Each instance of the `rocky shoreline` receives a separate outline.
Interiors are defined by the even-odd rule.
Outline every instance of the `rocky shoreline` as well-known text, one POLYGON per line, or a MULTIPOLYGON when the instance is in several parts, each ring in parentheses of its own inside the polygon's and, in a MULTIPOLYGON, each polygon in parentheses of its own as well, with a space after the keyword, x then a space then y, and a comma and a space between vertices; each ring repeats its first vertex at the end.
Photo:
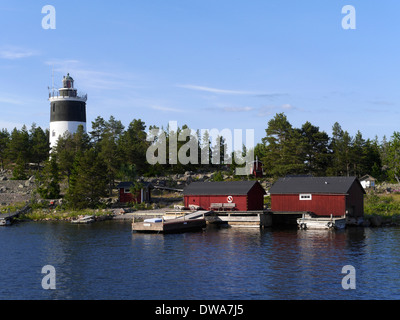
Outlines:
MULTIPOLYGON (((181 194, 172 192, 169 198, 165 198, 161 199, 154 196, 155 203, 153 203, 149 209, 143 210, 136 210, 132 208, 122 208, 118 207, 118 201, 117 197, 104 198, 104 202, 110 209, 101 209, 90 211, 98 221, 107 220, 131 220, 135 217, 157 217, 163 214, 166 210, 170 210, 168 206, 181 202, 181 194)), ((11 180, 13 173, 9 170, 0 171, 0 206, 7 206, 29 202, 33 199, 47 207, 51 200, 44 200, 39 198, 35 192, 36 186, 35 177, 31 176, 28 180, 11 180)), ((168 188, 183 189, 184 186, 194 181, 212 181, 217 172, 209 172, 195 173, 188 171, 183 174, 178 174, 162 177, 141 178, 144 182, 149 182, 155 185, 168 188)), ((27 218, 32 221, 70 221, 80 216, 74 213, 70 214, 68 212, 49 209, 35 210, 31 218, 27 214, 27 218)), ((400 212, 399 215, 386 216, 376 215, 366 217, 363 226, 366 227, 377 227, 400 226, 400 212)), ((400 193, 400 184, 396 184, 382 183, 375 188, 375 192, 383 194, 400 193)), ((265 180, 259 181, 266 190, 271 186, 271 181, 265 180)), ((57 199, 52 201, 55 206, 62 204, 62 199, 57 199)), ((225 174, 221 176, 225 181, 234 177, 225 174)))

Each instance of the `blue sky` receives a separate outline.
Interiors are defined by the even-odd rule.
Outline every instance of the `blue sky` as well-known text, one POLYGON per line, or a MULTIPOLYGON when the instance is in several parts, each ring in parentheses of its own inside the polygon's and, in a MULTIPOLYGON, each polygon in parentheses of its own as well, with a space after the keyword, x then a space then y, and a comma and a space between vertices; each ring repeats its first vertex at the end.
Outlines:
POLYGON ((141 119, 148 125, 167 126, 168 121, 178 121, 179 126, 186 124, 195 129, 255 129, 256 144, 264 136, 268 121, 278 112, 284 112, 293 126, 298 127, 308 121, 330 134, 332 126, 336 121, 353 136, 359 129, 365 138, 391 136, 394 131, 400 131, 399 111, 400 41, 399 1, 339 0, 322 1, 318 0, 225 0, 211 1, 207 0, 79 1, 41 1, 3 0, 0 4, 0 127, 10 130, 35 123, 43 128, 49 128, 48 86, 52 84, 52 68, 56 86, 60 86, 62 77, 68 72, 75 80, 75 87, 88 94, 87 111, 88 127, 97 116, 107 119, 112 115, 126 126, 134 119, 141 119), (56 30, 42 29, 42 7, 49 4, 56 8, 56 30), (356 30, 342 29, 342 8, 346 5, 353 5, 356 10, 356 30))

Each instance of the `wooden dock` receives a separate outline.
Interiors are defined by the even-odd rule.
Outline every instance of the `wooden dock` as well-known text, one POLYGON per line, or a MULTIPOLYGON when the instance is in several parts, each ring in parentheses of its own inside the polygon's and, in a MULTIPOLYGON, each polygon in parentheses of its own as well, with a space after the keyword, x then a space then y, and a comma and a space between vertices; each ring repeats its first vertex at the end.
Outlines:
POLYGON ((219 211, 215 211, 212 215, 206 217, 206 220, 210 223, 223 223, 227 224, 232 227, 251 228, 269 227, 272 226, 272 217, 269 212, 263 211, 227 211, 223 212, 219 211))
POLYGON ((0 214, 0 226, 7 226, 12 224, 13 220, 21 214, 25 213, 30 210, 30 206, 28 205, 25 206, 25 207, 20 210, 17 211, 12 213, 8 213, 0 214))

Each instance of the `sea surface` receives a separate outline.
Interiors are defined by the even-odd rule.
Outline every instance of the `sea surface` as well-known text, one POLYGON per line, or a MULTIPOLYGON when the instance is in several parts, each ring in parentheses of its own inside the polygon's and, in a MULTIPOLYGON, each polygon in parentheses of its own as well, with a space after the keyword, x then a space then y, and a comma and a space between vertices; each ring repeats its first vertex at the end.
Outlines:
POLYGON ((400 228, 351 228, 341 231, 282 229, 264 229, 208 228, 204 231, 171 235, 133 233, 129 221, 105 221, 86 225, 77 225, 64 222, 20 222, 8 227, 0 227, 0 299, 59 300, 104 300, 282 300, 311 300, 374 299, 385 300, 400 299, 400 228), (41 282, 51 274, 41 271, 44 266, 54 266, 53 289, 45 289, 41 282), (348 281, 349 272, 342 270, 346 265, 353 268, 352 279, 348 281), (343 287, 343 282, 355 284, 355 289, 343 287))

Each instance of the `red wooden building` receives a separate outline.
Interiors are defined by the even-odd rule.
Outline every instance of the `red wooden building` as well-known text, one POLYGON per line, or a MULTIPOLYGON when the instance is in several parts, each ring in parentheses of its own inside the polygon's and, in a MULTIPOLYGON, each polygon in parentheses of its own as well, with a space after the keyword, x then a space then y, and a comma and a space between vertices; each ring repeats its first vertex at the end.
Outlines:
POLYGON ((265 191, 258 181, 227 181, 225 182, 193 182, 184 188, 184 201, 185 207, 198 206, 206 210, 227 210, 242 211, 263 210, 263 202, 265 191))
POLYGON ((141 182, 141 183, 143 187, 134 194, 131 193, 131 189, 134 185, 134 183, 132 182, 121 182, 116 187, 119 191, 119 202, 122 203, 130 203, 130 202, 139 204, 143 202, 150 202, 151 200, 151 189, 154 187, 150 184, 152 183, 145 182, 141 182))
POLYGON ((254 176, 255 177, 263 177, 263 163, 257 159, 259 158, 257 157, 256 156, 256 160, 251 163, 250 166, 250 175, 254 176))
POLYGON ((362 217, 364 213, 363 197, 365 192, 359 181, 356 177, 286 177, 280 179, 270 188, 271 202, 271 210, 274 212, 302 212, 307 211, 319 216, 342 216, 347 215, 350 217, 362 217))

